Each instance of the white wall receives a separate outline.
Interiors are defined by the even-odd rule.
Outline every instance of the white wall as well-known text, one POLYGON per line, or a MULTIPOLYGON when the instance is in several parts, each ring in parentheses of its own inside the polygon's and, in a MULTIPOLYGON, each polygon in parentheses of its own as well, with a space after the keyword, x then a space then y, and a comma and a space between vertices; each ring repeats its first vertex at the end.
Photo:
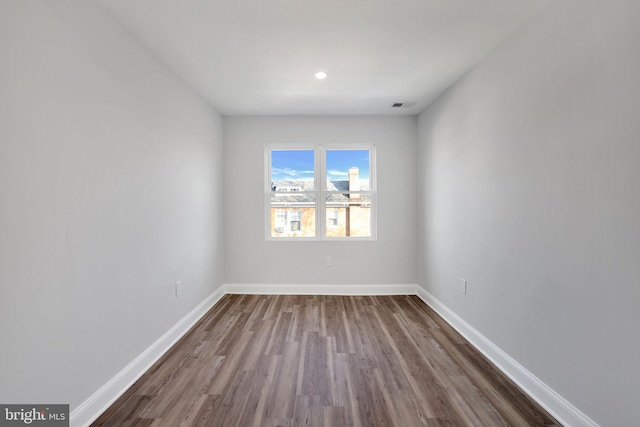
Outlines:
POLYGON ((535 18, 418 117, 419 224, 419 281, 427 290, 594 421, 603 426, 636 426, 640 417, 639 367, 640 285, 640 45, 640 3, 634 0, 554 0, 535 18), (459 277, 469 280, 469 292, 466 296, 456 290, 459 277))
POLYGON ((415 252, 416 187, 415 183, 416 117, 363 117, 346 116, 292 117, 281 116, 277 117, 224 117, 225 196, 225 283, 245 284, 399 284, 416 283, 415 252), (376 143, 378 198, 378 241, 345 242, 309 241, 303 242, 265 241, 264 200, 264 145, 271 143, 293 144, 310 142, 322 144, 337 143, 376 143), (324 255, 331 255, 334 263, 331 267, 324 267, 324 255))
POLYGON ((0 6, 0 298, 0 403, 70 403, 72 411, 222 284, 222 118, 105 13, 93 1, 3 0, 0 6), (184 296, 174 297, 174 281, 184 281, 184 296))

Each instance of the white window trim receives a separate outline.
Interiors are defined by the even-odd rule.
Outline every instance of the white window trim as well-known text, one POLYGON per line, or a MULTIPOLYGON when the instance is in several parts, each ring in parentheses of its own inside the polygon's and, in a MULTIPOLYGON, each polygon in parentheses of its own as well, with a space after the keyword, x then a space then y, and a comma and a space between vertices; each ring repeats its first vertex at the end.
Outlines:
POLYGON ((343 144, 323 144, 297 143, 295 144, 265 144, 264 159, 264 203, 265 239, 271 241, 377 241, 377 189, 376 148, 375 144, 361 144, 357 143, 343 144), (314 191, 294 192, 299 194, 312 193, 316 195, 315 214, 315 237, 285 237, 271 236, 271 154, 271 150, 314 150, 314 191), (326 150, 369 150, 369 191, 349 192, 353 193, 369 193, 371 198, 370 229, 370 236, 364 237, 360 236, 326 237, 326 231, 327 227, 325 214, 326 210, 326 194, 344 193, 340 191, 328 191, 326 187, 326 150))

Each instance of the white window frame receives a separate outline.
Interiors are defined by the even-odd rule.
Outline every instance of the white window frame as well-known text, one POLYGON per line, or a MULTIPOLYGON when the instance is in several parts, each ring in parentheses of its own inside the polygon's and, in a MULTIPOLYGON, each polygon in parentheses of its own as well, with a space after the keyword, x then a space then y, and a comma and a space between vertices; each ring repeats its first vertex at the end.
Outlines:
POLYGON ((377 194, 376 171, 376 153, 375 144, 360 144, 356 143, 346 144, 304 144, 265 144, 264 180, 265 198, 264 196, 265 239, 269 241, 371 241, 377 240, 377 194), (281 237, 271 235, 271 200, 272 190, 271 185, 273 181, 271 175, 271 154, 272 150, 314 150, 314 190, 300 193, 313 193, 315 197, 315 236, 281 237), (334 193, 344 194, 344 191, 327 191, 326 152, 332 150, 369 150, 369 191, 350 191, 350 193, 368 193, 370 197, 370 236, 350 236, 330 237, 326 236, 327 225, 326 210, 326 195, 334 193))

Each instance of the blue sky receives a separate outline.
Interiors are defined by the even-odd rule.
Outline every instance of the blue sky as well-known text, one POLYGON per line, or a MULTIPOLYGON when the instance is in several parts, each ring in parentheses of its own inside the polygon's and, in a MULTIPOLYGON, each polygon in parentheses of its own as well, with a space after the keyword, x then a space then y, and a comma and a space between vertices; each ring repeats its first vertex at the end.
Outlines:
POLYGON ((314 175, 314 150, 272 150, 271 155, 271 169, 272 179, 277 180, 300 180, 313 179, 314 175))
MULTIPOLYGON (((272 179, 277 180, 308 180, 314 178, 314 154, 313 150, 272 150, 271 167, 272 179)), ((369 150, 326 150, 326 160, 327 178, 330 180, 348 180, 348 169, 352 167, 358 167, 360 171, 360 179, 368 179, 369 175, 369 150)))

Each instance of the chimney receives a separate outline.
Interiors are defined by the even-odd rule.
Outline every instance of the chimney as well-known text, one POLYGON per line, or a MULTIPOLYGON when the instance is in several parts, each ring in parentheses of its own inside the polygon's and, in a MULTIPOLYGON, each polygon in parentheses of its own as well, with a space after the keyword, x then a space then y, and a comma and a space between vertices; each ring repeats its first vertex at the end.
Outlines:
MULTIPOLYGON (((349 191, 360 191, 359 167, 353 167, 348 170, 349 182, 349 191)), ((360 199, 360 194, 353 194, 349 193, 349 198, 354 199, 360 199)))

